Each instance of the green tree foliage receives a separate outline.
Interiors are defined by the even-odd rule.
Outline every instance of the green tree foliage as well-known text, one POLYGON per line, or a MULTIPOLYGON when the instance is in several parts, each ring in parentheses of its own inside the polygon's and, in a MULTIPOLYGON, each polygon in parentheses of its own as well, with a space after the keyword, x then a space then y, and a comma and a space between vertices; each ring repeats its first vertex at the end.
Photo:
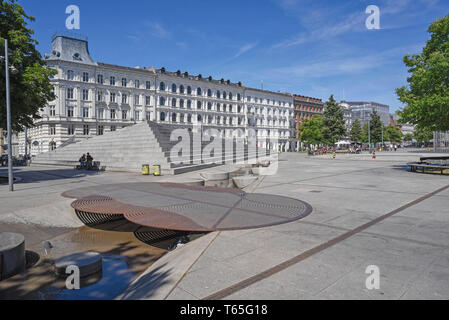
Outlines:
POLYGON ((405 134, 403 139, 405 139, 403 140, 409 142, 413 140, 413 134, 409 133, 408 133, 406 134, 405 134))
POLYGON ((300 126, 300 140, 306 144, 317 145, 324 143, 323 132, 323 117, 319 115, 315 115, 310 119, 306 119, 300 126))
POLYGON ((353 142, 357 142, 358 143, 362 142, 363 138, 361 123, 359 120, 360 119, 355 119, 352 124, 351 130, 350 133, 350 137, 353 142))
POLYGON ((370 129, 371 143, 378 143, 382 141, 382 130, 384 125, 381 120, 379 115, 375 109, 374 108, 371 114, 370 129))
POLYGON ((414 134, 414 138, 417 142, 421 144, 423 143, 427 145, 433 138, 433 131, 427 128, 423 128, 419 126, 418 125, 415 129, 414 134))
POLYGON ((328 144, 332 145, 334 144, 346 136, 346 130, 344 116, 344 110, 340 106, 335 100, 332 94, 329 99, 326 103, 326 110, 324 111, 323 126, 324 124, 323 133, 324 139, 328 144))
POLYGON ((404 57, 404 63, 408 67, 408 71, 411 75, 408 79, 408 86, 396 89, 399 100, 409 105, 399 112, 403 121, 418 125, 422 128, 427 128, 433 131, 445 131, 449 130, 449 14, 443 18, 437 20, 429 27, 428 31, 431 35, 431 39, 427 43, 423 50, 422 54, 408 55, 404 57))
POLYGON ((402 133, 398 127, 389 125, 391 126, 385 126, 384 129, 384 141, 388 141, 394 143, 400 143, 402 140, 402 133))
POLYGON ((368 134, 369 132, 369 128, 368 130, 369 125, 367 121, 363 126, 362 131, 362 142, 366 143, 369 142, 368 134))
MULTIPOLYGON (((13 131, 22 131, 24 126, 31 127, 33 124, 33 120, 39 118, 38 111, 46 106, 47 102, 56 99, 52 92, 53 88, 50 82, 50 77, 56 74, 56 71, 45 67, 44 62, 40 54, 34 47, 39 43, 32 38, 34 31, 27 27, 27 21, 34 21, 33 17, 27 15, 21 6, 14 0, 0 0, 0 55, 4 56, 5 49, 3 40, 7 39, 9 48, 13 53, 9 57, 9 64, 19 71, 15 74, 10 73, 11 120, 13 131)), ((4 65, 2 62, 0 74, 0 128, 6 128, 6 90, 5 86, 6 78, 4 65)))

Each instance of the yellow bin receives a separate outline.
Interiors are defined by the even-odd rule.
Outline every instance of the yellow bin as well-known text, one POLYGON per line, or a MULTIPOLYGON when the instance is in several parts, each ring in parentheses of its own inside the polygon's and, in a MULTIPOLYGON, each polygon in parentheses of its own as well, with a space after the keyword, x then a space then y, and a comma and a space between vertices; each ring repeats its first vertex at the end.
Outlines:
POLYGON ((153 175, 156 176, 161 176, 161 166, 159 165, 154 165, 153 168, 153 175))
POLYGON ((142 175, 149 175, 150 173, 150 165, 146 164, 144 165, 142 165, 142 175))

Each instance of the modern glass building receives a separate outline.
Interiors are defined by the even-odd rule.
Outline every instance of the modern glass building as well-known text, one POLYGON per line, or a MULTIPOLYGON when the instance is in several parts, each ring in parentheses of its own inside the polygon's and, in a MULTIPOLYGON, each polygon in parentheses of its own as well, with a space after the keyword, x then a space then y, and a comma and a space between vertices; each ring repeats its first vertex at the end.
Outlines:
POLYGON ((366 122, 370 121, 371 117, 372 110, 375 109, 379 115, 382 122, 387 126, 390 124, 390 106, 386 105, 375 102, 347 102, 351 109, 352 115, 352 120, 359 119, 363 127, 366 122))

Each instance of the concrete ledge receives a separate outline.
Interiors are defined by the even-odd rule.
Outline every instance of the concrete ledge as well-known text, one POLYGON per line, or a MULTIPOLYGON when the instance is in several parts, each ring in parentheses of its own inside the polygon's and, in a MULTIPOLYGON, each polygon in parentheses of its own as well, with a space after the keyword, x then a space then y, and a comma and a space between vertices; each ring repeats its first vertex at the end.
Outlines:
POLYGON ((217 231, 206 235, 187 244, 167 254, 157 261, 140 276, 120 295, 115 300, 164 300, 169 296, 179 282, 188 271, 219 234, 217 231))
POLYGON ((0 233, 0 281, 6 279, 24 271, 25 269, 25 239, 23 235, 15 233, 0 233))

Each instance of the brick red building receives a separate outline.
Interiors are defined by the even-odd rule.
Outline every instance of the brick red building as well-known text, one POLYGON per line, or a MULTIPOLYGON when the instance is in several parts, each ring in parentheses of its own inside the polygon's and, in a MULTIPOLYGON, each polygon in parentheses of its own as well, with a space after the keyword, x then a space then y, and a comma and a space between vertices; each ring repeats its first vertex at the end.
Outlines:
POLYGON ((293 95, 294 99, 295 118, 296 124, 296 139, 298 139, 300 134, 299 129, 302 122, 306 119, 311 119, 315 115, 322 115, 324 112, 325 103, 321 99, 309 97, 298 95, 293 95))

